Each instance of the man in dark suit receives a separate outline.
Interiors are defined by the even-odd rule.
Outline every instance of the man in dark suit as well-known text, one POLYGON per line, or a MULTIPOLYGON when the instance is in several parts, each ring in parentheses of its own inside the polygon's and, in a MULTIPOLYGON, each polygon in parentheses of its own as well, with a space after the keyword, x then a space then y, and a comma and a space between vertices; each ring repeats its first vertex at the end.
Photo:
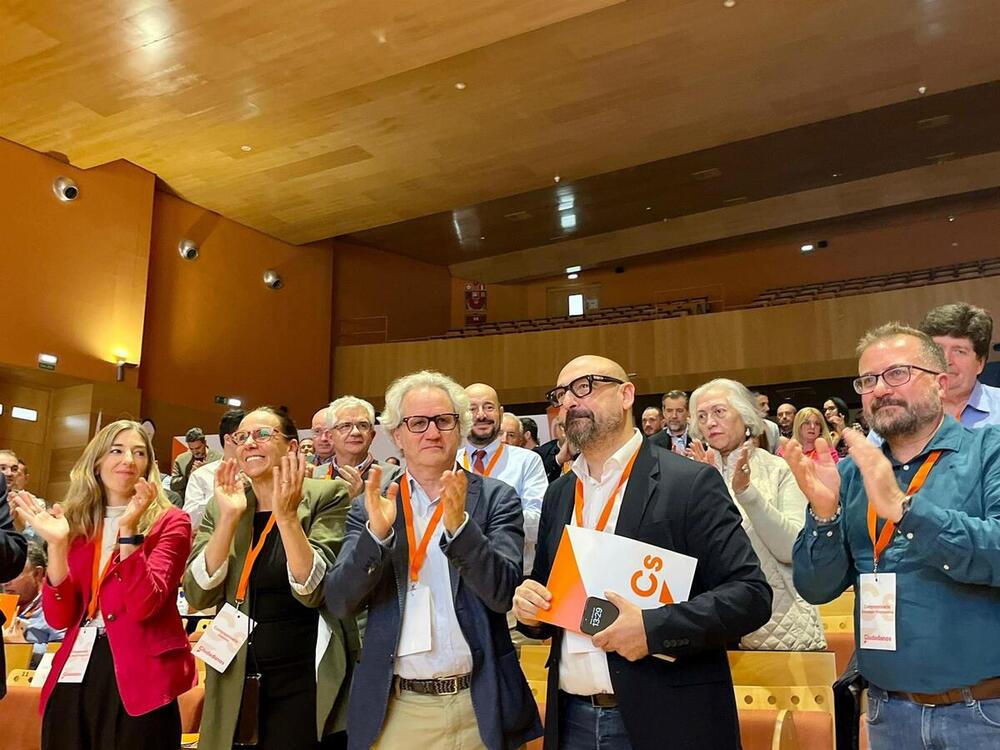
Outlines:
POLYGON ((338 618, 348 618, 369 607, 362 656, 355 670, 348 712, 349 748, 437 747, 446 735, 457 746, 511 750, 542 734, 538 713, 512 644, 506 619, 515 587, 521 579, 524 536, 521 504, 513 489, 498 480, 465 472, 456 465, 456 453, 472 426, 469 398, 458 384, 440 373, 424 371, 405 376, 389 386, 380 420, 401 450, 408 471, 381 496, 381 467, 373 467, 363 494, 350 510, 344 547, 325 581, 325 604, 338 618))
MULTIPOLYGON (((16 577, 22 572, 26 560, 27 542, 24 536, 16 531, 13 524, 8 499, 8 490, 5 476, 0 473, 0 582, 6 582, 16 577)), ((0 674, 6 675, 5 659, 2 650, 0 650, 0 674)), ((6 694, 5 679, 0 685, 0 698, 6 694)), ((0 630, 6 625, 4 616, 0 613, 0 630)))
POLYGON ((549 398, 563 410, 568 438, 582 449, 573 469, 550 486, 544 502, 533 574, 515 591, 514 610, 523 633, 534 638, 552 638, 545 726, 545 748, 598 747, 609 750, 659 750, 663 748, 737 750, 740 746, 737 712, 725 646, 764 624, 770 616, 772 595, 719 471, 650 445, 635 427, 631 409, 635 390, 621 366, 602 357, 582 356, 565 365, 549 398), (694 557, 698 560, 689 601, 643 611, 612 591, 606 597, 622 611, 616 621, 592 638, 538 622, 539 609, 548 608, 551 595, 545 586, 564 527, 580 518, 583 526, 628 537, 694 557), (673 662, 653 658, 657 653, 675 658, 673 662), (581 508, 575 509, 575 496, 581 497, 581 508))
POLYGON ((678 390, 671 390, 663 395, 661 399, 663 423, 663 429, 649 438, 653 444, 665 449, 683 455, 692 441, 688 428, 688 397, 685 392, 678 390))

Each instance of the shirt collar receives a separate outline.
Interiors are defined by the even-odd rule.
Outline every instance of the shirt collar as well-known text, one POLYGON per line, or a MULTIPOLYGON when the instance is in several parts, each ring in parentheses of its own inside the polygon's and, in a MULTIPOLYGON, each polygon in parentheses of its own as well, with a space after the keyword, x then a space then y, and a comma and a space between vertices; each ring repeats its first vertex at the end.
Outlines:
POLYGON ((484 462, 488 462, 499 448, 500 444, 500 440, 498 435, 489 445, 480 447, 467 442, 465 448, 471 464, 474 452, 478 450, 485 450, 485 455, 483 458, 484 462))
MULTIPOLYGON (((933 451, 937 450, 959 452, 965 428, 959 422, 949 415, 945 415, 942 424, 921 452, 907 463, 911 463, 933 451)), ((893 458, 889 444, 886 439, 881 446, 883 452, 895 466, 899 463, 893 458)))
POLYGON ((965 408, 971 408, 981 413, 990 414, 990 400, 986 389, 981 382, 977 379, 976 384, 970 395, 965 408))
MULTIPOLYGON (((632 436, 614 453, 606 460, 601 473, 598 482, 602 483, 615 473, 621 473, 633 454, 642 443, 643 435, 640 430, 634 429, 632 436)), ((582 452, 572 464, 572 469, 577 476, 585 480, 594 481, 590 476, 589 469, 585 456, 582 452)))

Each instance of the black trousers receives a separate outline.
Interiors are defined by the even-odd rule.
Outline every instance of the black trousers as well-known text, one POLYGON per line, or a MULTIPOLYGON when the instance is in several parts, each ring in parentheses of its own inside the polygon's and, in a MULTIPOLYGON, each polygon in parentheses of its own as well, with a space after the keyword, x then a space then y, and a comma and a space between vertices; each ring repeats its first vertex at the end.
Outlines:
POLYGON ((113 658, 106 636, 98 636, 83 680, 80 684, 57 683, 47 703, 42 723, 42 750, 161 750, 177 750, 180 745, 181 732, 179 708, 176 700, 141 716, 129 716, 122 703, 115 676, 113 658))

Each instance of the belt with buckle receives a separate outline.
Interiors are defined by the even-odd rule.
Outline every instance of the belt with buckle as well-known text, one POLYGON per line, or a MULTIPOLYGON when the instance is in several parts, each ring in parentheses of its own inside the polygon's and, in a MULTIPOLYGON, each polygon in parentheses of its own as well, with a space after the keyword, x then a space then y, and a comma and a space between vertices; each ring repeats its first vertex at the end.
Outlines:
POLYGON ((618 708, 618 702, 615 694, 609 693, 604 693, 589 695, 583 695, 568 693, 563 693, 571 698, 588 703, 597 708, 618 708))
POLYGON ((974 700, 987 700, 1000 698, 1000 677, 994 677, 982 681, 968 688, 958 688, 936 693, 889 692, 890 696, 897 696, 918 704, 936 706, 948 705, 965 702, 966 698, 965 694, 966 690, 974 700))
POLYGON ((471 673, 452 677, 436 679, 410 679, 397 677, 397 685, 400 690, 430 695, 451 695, 456 694, 461 690, 468 689, 471 685, 471 673))

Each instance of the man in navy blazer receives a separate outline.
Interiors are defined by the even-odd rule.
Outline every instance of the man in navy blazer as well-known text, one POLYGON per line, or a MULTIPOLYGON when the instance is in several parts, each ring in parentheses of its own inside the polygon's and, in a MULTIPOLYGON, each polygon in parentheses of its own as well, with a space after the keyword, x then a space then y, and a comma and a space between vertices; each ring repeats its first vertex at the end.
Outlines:
MULTIPOLYGON (((8 489, 5 476, 0 473, 0 582, 6 582, 18 576, 23 569, 26 561, 27 542, 24 536, 15 530, 11 516, 8 500, 8 489)), ((2 649, 0 649, 0 674, 6 675, 5 661, 2 649)), ((0 699, 6 694, 6 686, 4 680, 0 685, 0 699)), ((0 613, 0 629, 6 625, 4 616, 0 613)))
POLYGON ((571 470, 551 485, 544 500, 534 570, 514 595, 514 611, 523 633, 534 638, 552 637, 544 739, 546 749, 587 747, 605 750, 659 750, 663 748, 738 750, 740 743, 738 716, 725 646, 764 624, 771 615, 772 594, 719 471, 652 445, 635 428, 632 412, 634 389, 621 365, 602 357, 582 356, 566 364, 549 396, 565 418, 568 438, 582 449, 571 470), (563 529, 570 523, 631 538, 698 558, 689 601, 643 610, 611 591, 606 597, 622 611, 616 621, 592 638, 539 622, 538 612, 548 607, 552 597, 546 586, 563 529), (655 655, 673 656, 674 662, 657 659, 655 655))
POLYGON ((522 573, 523 515, 517 494, 503 482, 462 471, 454 459, 472 424, 468 398, 459 385, 440 373, 423 371, 402 377, 389 387, 381 420, 403 454, 407 470, 399 484, 393 483, 384 497, 380 492, 380 469, 372 468, 363 497, 353 503, 343 548, 325 582, 325 606, 339 618, 351 617, 367 606, 367 626, 362 654, 355 670, 348 709, 349 748, 436 747, 441 736, 452 736, 457 746, 512 750, 541 734, 539 716, 510 638, 505 616, 522 573))

